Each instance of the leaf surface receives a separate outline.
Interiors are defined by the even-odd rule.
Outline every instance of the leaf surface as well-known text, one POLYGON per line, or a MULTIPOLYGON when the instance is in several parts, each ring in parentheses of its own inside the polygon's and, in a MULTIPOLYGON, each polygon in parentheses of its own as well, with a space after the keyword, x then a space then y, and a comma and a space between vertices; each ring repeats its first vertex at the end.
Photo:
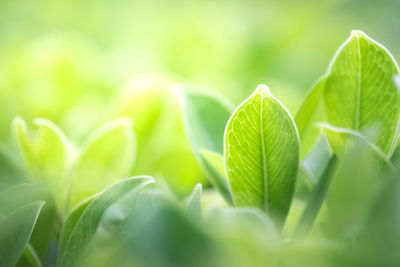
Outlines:
POLYGON ((39 201, 27 205, 17 210, 5 218, 0 224, 0 266, 9 267, 13 267, 15 265, 22 254, 29 240, 39 214, 44 202, 39 201))
POLYGON ((90 245, 91 242, 99 226, 99 224, 105 211, 117 201, 133 190, 141 188, 147 184, 153 182, 153 178, 145 176, 136 176, 138 177, 128 178, 123 180, 110 186, 88 205, 71 231, 68 228, 66 231, 70 232, 68 239, 65 243, 63 250, 58 259, 58 266, 76 266, 82 259, 90 245))
POLYGON ((287 214, 293 196, 299 161, 299 137, 293 119, 284 106, 273 96, 265 85, 260 85, 253 94, 238 107, 231 117, 227 125, 225 135, 225 163, 227 176, 236 206, 252 206, 260 208, 268 212, 276 221, 283 222, 287 214))
POLYGON ((372 127, 376 127, 377 133, 370 141, 375 144, 387 155, 391 152, 392 144, 394 140, 400 109, 400 98, 398 90, 393 82, 393 76, 399 74, 399 69, 394 59, 387 49, 360 31, 353 31, 350 37, 342 46, 331 63, 326 80, 324 95, 324 101, 327 118, 327 122, 333 125, 358 131, 362 133, 372 127))

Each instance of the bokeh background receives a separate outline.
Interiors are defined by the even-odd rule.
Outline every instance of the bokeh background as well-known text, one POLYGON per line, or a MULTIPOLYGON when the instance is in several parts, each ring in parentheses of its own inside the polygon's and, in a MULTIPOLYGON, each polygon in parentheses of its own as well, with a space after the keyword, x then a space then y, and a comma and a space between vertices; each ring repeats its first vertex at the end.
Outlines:
POLYGON ((95 130, 116 117, 128 117, 133 118, 138 147, 137 160, 130 174, 147 174, 164 177, 179 195, 188 194, 197 181, 204 181, 204 177, 193 156, 182 128, 178 102, 170 89, 175 85, 190 84, 204 86, 220 92, 236 106, 261 83, 269 85, 273 93, 294 113, 312 84, 324 73, 337 48, 349 36, 351 29, 360 29, 389 48, 396 59, 400 59, 400 1, 396 0, 327 0, 323 1, 207 0, 182 0, 178 1, 154 0, 131 1, 125 0, 89 0, 85 1, 69 0, 0 0, 0 131, 1 153, 10 161, 16 156, 10 128, 13 117, 20 116, 29 123, 36 117, 46 118, 57 124, 77 148, 95 130))

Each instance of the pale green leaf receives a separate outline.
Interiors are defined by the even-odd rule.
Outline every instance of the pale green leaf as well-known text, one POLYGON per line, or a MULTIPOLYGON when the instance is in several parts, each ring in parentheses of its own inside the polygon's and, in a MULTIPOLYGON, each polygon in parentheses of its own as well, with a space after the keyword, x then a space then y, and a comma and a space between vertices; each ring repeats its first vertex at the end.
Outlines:
POLYGON ((136 140, 132 128, 130 119, 116 119, 92 134, 85 143, 84 148, 72 171, 72 175, 71 202, 73 206, 88 197, 100 191, 114 182, 122 178, 128 177, 133 165, 135 158, 135 154, 136 140))
POLYGON ((229 103, 224 99, 214 94, 191 90, 180 90, 179 92, 183 119, 185 131, 197 160, 211 183, 223 196, 230 203, 231 199, 226 181, 215 171, 220 171, 213 166, 210 166, 214 160, 211 162, 207 160, 207 156, 211 156, 215 159, 213 155, 201 153, 205 150, 223 155, 223 143, 225 127, 233 109, 229 103))
POLYGON ((58 266, 66 266, 70 267, 75 266, 81 261, 82 256, 84 256, 98 228, 104 213, 107 209, 120 199, 134 190, 140 189, 147 184, 154 182, 153 178, 145 176, 136 176, 138 177, 128 178, 123 180, 111 186, 104 191, 97 197, 85 208, 86 203, 80 207, 72 220, 75 221, 77 216, 79 218, 72 230, 70 230, 71 225, 66 227, 70 228, 64 231, 69 232, 68 241, 63 241, 63 250, 58 256, 58 266), (78 216, 83 208, 84 210, 80 217, 78 216))
POLYGON ((18 209, 5 218, 0 224, 0 266, 7 267, 13 267, 15 265, 22 254, 29 240, 39 214, 44 202, 39 201, 29 204, 18 209))
POLYGON ((69 164, 69 148, 67 139, 59 128, 51 122, 45 119, 36 119, 32 122, 37 128, 34 134, 30 134, 23 119, 19 118, 14 119, 12 127, 14 138, 16 139, 19 149, 32 177, 37 180, 46 180, 50 185, 55 194, 59 208, 63 205, 67 196, 65 188, 67 187, 66 174, 69 164))
POLYGON ((231 117, 227 125, 225 135, 225 163, 227 175, 235 204, 239 206, 252 206, 260 208, 270 213, 273 218, 280 223, 283 223, 288 211, 294 191, 299 160, 299 137, 292 117, 283 105, 273 96, 265 85, 260 85, 253 94, 238 107, 231 117))
POLYGON ((326 80, 324 95, 325 108, 327 117, 327 122, 333 125, 358 131, 362 134, 371 127, 376 127, 377 131, 375 136, 370 138, 370 141, 378 146, 386 156, 391 152, 392 146, 395 136, 400 109, 400 98, 398 90, 393 82, 393 76, 399 73, 399 69, 394 59, 387 49, 360 31, 353 31, 348 39, 337 52, 329 68, 326 80))
POLYGON ((202 186, 199 182, 194 188, 192 194, 191 194, 186 207, 186 211, 189 217, 190 217, 197 221, 201 219, 202 215, 201 197, 202 195, 202 186))

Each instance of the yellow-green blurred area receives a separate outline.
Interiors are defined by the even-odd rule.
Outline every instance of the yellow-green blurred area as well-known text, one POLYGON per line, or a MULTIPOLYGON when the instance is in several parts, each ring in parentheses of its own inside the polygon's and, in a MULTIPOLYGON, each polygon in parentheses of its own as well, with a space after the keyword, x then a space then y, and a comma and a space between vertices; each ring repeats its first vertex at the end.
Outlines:
POLYGON ((261 83, 269 85, 272 91, 294 114, 306 92, 325 71, 338 46, 346 39, 352 29, 360 29, 389 48, 396 58, 400 58, 400 0, 359 0, 295 1, 231 0, 213 1, 209 0, 185 1, 147 0, 138 1, 118 0, 111 1, 97 0, 78 1, 74 0, 54 1, 0 0, 0 141, 7 147, 11 146, 11 120, 20 115, 29 125, 35 117, 47 118, 60 127, 71 142, 79 147, 89 135, 106 123, 118 117, 127 117, 132 119, 137 141, 136 159, 130 174, 146 174, 165 177, 175 191, 182 195, 191 191, 195 183, 204 180, 204 176, 194 158, 183 130, 178 102, 172 88, 176 85, 189 83, 206 86, 222 93, 236 106, 261 83))

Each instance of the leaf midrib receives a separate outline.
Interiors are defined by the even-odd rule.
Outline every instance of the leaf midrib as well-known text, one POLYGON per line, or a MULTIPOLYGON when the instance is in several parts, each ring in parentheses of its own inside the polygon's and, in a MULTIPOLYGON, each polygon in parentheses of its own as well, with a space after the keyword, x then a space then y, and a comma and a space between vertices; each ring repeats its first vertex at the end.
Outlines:
POLYGON ((260 129, 261 147, 262 151, 263 169, 264 192, 264 208, 267 212, 269 211, 268 190, 268 178, 267 165, 267 161, 265 147, 264 133, 263 118, 263 114, 264 94, 265 93, 262 89, 261 93, 260 110, 260 129))
POLYGON ((357 47, 358 57, 358 68, 357 87, 356 102, 355 121, 355 127, 354 125, 355 130, 359 130, 360 124, 359 126, 360 116, 361 96, 361 92, 362 66, 362 62, 360 46, 359 36, 356 36, 357 47))

